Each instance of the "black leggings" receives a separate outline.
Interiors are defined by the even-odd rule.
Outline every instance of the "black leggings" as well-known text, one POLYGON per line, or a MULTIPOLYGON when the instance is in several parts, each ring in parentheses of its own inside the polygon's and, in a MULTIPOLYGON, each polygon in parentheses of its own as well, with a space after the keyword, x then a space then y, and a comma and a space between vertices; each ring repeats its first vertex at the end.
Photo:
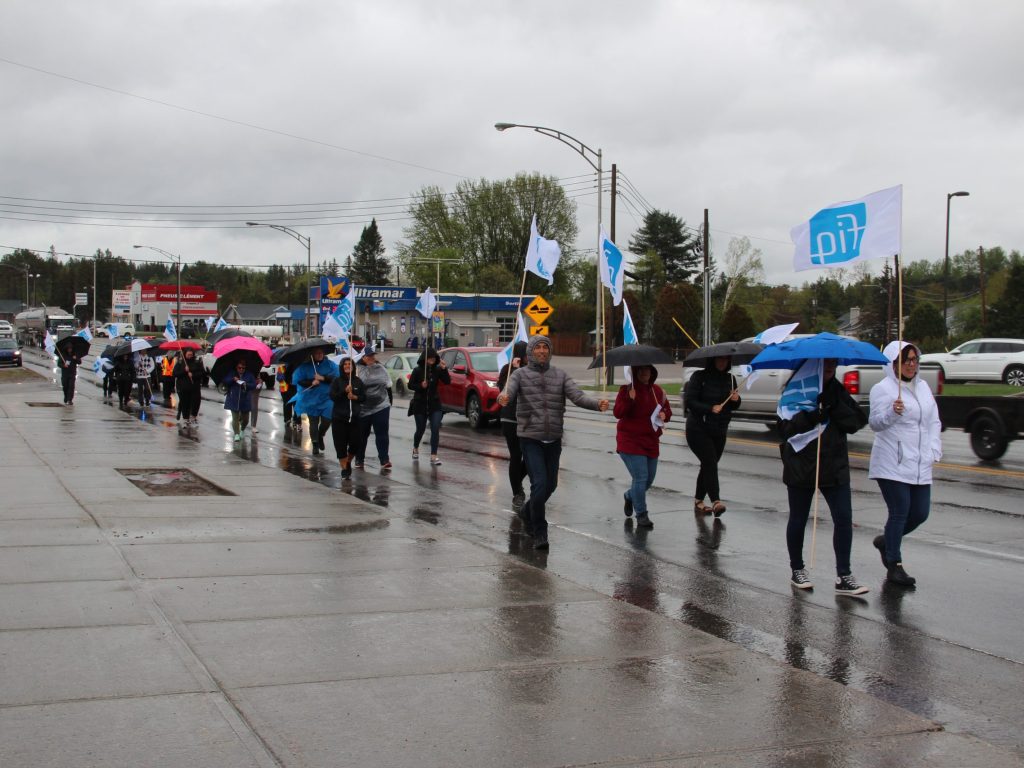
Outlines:
POLYGON ((718 471, 718 463, 724 452, 727 435, 725 431, 707 430, 700 425, 692 425, 692 421, 688 421, 686 428, 686 441, 691 450, 700 462, 701 467, 697 478, 694 498, 702 502, 706 496, 713 502, 720 500, 720 493, 718 471))
POLYGON ((523 458, 521 445, 517 433, 517 424, 513 422, 503 422, 501 426, 509 451, 509 462, 508 475, 513 494, 523 493, 523 480, 527 477, 526 465, 523 458))
POLYGON ((343 461, 346 457, 355 456, 360 446, 361 436, 361 424, 358 417, 352 421, 345 419, 332 419, 331 424, 332 438, 338 459, 343 461))

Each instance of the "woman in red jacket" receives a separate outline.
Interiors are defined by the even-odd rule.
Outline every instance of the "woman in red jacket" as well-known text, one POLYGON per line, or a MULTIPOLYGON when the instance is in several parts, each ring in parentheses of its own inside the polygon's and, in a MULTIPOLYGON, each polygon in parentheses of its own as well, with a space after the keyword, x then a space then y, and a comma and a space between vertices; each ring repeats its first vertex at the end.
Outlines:
POLYGON ((638 528, 654 528, 647 511, 646 492, 653 483, 656 474, 662 430, 662 425, 671 419, 671 410, 665 392, 656 384, 657 370, 652 366, 634 366, 632 370, 632 384, 620 387, 615 403, 613 413, 618 420, 616 436, 617 450, 632 478, 632 485, 624 495, 624 513, 628 517, 635 513, 638 528))

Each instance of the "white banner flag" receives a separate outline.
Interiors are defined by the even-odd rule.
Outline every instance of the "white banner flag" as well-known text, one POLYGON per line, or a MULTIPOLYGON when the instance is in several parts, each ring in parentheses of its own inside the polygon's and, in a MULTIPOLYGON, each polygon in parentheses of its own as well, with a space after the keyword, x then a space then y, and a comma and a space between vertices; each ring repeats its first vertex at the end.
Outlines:
POLYGON ((526 270, 531 272, 547 280, 549 285, 553 284, 553 274, 557 267, 560 259, 561 253, 559 245, 555 240, 550 240, 540 236, 537 227, 536 214, 534 214, 531 224, 530 238, 526 255, 526 270))
POLYGON ((622 253, 618 247, 610 240, 602 227, 601 232, 600 257, 600 267, 601 281, 610 291, 614 306, 619 305, 622 301, 625 261, 622 253))
POLYGON ((437 305, 437 298, 431 292, 429 286, 419 299, 416 305, 416 309, 424 319, 430 319, 437 305))
POLYGON ((901 221, 902 185, 870 194, 860 199, 832 204, 815 213, 809 220, 791 229, 791 238, 795 246, 794 257, 794 271, 816 268, 841 267, 864 259, 893 257, 901 251, 901 221))
MULTIPOLYGON (((782 392, 777 409, 777 414, 781 420, 789 420, 801 412, 818 409, 817 399, 822 389, 823 381, 823 361, 819 359, 808 359, 792 376, 782 392)), ((798 453, 817 438, 824 423, 807 432, 791 436, 788 441, 798 453)))
POLYGON ((525 321, 521 312, 518 315, 516 332, 511 342, 502 350, 496 354, 497 363, 497 367, 499 371, 507 364, 509 364, 513 354, 514 345, 518 342, 529 342, 528 330, 525 321))

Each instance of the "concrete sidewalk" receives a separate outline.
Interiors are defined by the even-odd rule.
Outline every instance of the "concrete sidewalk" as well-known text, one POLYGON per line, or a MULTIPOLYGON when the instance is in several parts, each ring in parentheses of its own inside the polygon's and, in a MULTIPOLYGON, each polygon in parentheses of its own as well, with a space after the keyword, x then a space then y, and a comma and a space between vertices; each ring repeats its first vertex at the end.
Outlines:
POLYGON ((449 501, 438 491, 419 490, 411 499, 384 507, 251 461, 210 428, 196 441, 161 423, 146 423, 102 404, 90 390, 64 409, 58 388, 43 379, 0 386, 0 477, 5 493, 0 520, 0 759, 3 768, 47 766, 576 766, 1020 766, 1016 756, 974 739, 941 732, 935 724, 860 692, 789 667, 654 613, 555 577, 545 570, 547 554, 484 545, 430 525, 429 514, 449 501), (172 473, 185 468, 226 495, 179 495, 179 489, 203 490, 172 473))

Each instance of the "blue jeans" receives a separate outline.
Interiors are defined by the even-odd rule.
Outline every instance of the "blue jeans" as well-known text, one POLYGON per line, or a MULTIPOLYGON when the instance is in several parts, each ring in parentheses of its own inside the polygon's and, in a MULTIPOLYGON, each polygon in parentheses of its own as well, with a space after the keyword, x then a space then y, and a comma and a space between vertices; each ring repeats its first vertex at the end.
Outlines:
POLYGON ((886 560, 891 564, 902 562, 901 545, 902 537, 912 532, 929 517, 931 485, 915 485, 887 479, 876 479, 888 508, 888 517, 884 530, 886 560))
POLYGON ((418 448, 426 429, 428 422, 431 430, 430 442, 430 451, 431 455, 436 455, 438 451, 439 438, 443 415, 443 410, 437 410, 427 414, 414 413, 414 418, 416 427, 413 440, 414 448, 418 448))
POLYGON ((541 540, 547 539, 546 502, 557 488, 560 455, 562 447, 560 440, 549 443, 530 438, 520 437, 520 443, 531 484, 530 496, 521 510, 521 516, 529 523, 529 532, 541 540))
POLYGON ((619 452, 619 456, 623 461, 632 479, 631 487, 624 495, 626 499, 630 500, 637 516, 646 516, 648 512, 646 502, 646 493, 654 481, 659 459, 642 455, 619 452))
MULTIPOLYGON (((833 522, 833 547, 835 555, 837 576, 843 576, 851 574, 850 558, 852 543, 852 506, 850 485, 823 487, 819 489, 827 502, 833 522)), ((789 501, 789 518, 786 531, 786 537, 791 569, 804 569, 802 553, 805 529, 815 492, 813 488, 787 486, 789 501)))
POLYGON ((371 429, 375 436, 375 442, 379 460, 383 464, 389 462, 389 436, 390 406, 370 415, 360 417, 361 434, 358 444, 359 448, 356 459, 361 464, 364 460, 371 429))

